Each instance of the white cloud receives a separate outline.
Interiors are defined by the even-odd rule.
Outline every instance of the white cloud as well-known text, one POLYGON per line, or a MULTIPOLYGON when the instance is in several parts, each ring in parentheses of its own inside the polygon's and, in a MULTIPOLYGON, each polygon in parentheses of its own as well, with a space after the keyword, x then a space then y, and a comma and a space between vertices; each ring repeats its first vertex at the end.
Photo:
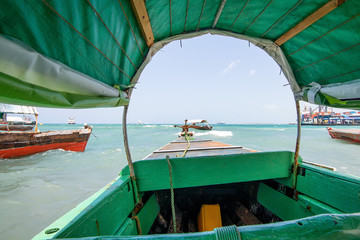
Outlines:
POLYGON ((241 61, 239 60, 235 60, 231 62, 222 72, 222 73, 226 73, 232 70, 235 66, 237 64, 241 61))
POLYGON ((255 69, 251 69, 249 73, 250 77, 251 76, 255 75, 256 71, 255 69))

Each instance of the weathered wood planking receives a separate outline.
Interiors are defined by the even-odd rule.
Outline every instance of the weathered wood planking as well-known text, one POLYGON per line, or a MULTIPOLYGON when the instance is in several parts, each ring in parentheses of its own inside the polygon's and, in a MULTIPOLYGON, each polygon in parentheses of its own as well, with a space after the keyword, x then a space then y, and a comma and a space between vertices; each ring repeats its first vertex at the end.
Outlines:
POLYGON ((28 146, 41 145, 66 142, 82 142, 87 141, 90 135, 91 130, 87 129, 79 129, 75 130, 51 131, 38 133, 36 132, 0 132, 0 150, 4 149, 24 147, 28 146))
MULTIPOLYGON (((236 154, 243 153, 256 152, 256 151, 244 148, 240 146, 232 146, 232 145, 219 142, 211 140, 204 140, 196 138, 192 138, 190 141, 190 145, 187 151, 185 156, 188 157, 206 156, 223 155, 236 154)), ((171 158, 179 156, 182 156, 184 152, 188 147, 188 143, 183 136, 174 141, 155 151, 144 159, 157 159, 166 158, 167 154, 171 158)))

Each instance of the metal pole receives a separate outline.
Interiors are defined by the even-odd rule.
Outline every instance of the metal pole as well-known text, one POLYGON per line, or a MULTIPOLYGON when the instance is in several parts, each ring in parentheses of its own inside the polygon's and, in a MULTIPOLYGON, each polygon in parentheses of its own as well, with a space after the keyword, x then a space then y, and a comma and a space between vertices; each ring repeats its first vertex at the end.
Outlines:
POLYGON ((296 188, 297 170, 299 164, 298 161, 299 153, 300 149, 301 131, 301 118, 300 105, 298 100, 296 100, 297 119, 297 137, 295 151, 294 158, 293 181, 293 186, 294 190, 296 188))
POLYGON ((10 130, 9 129, 7 117, 7 116, 6 112, 4 115, 5 117, 4 118, 6 122, 7 131, 9 132, 10 130))
POLYGON ((127 126, 127 116, 128 106, 124 106, 123 116, 122 123, 123 130, 124 146, 127 159, 129 167, 130 175, 134 180, 136 180, 134 172, 133 161, 132 163, 131 155, 128 143, 127 126))
POLYGON ((38 115, 35 115, 36 119, 35 132, 38 132, 38 115))

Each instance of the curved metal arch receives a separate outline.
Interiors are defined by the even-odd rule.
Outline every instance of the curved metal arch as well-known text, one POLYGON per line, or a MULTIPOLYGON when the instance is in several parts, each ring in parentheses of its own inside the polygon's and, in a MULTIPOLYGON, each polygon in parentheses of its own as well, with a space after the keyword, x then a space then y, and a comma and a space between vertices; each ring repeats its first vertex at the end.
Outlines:
POLYGON ((151 46, 145 59, 132 79, 130 84, 136 84, 138 81, 142 72, 147 64, 151 61, 152 57, 161 49, 168 44, 174 41, 184 39, 188 39, 208 34, 225 36, 232 37, 242 40, 248 41, 252 43, 256 46, 260 48, 270 55, 280 67, 282 71, 287 79, 289 83, 296 100, 300 100, 302 97, 302 90, 299 86, 295 79, 294 73, 283 52, 280 47, 273 42, 269 40, 251 37, 246 36, 241 34, 237 34, 232 32, 211 29, 202 31, 190 33, 176 35, 155 43, 151 46))
MULTIPOLYGON (((277 62, 283 72, 289 83, 295 99, 296 104, 298 124, 294 163, 296 165, 298 164, 299 148, 300 144, 301 128, 301 120, 299 100, 301 100, 302 96, 302 90, 297 83, 292 69, 280 47, 273 42, 272 41, 258 38, 250 37, 241 34, 237 34, 232 32, 215 30, 207 30, 203 31, 173 36, 161 41, 152 44, 147 55, 145 59, 132 79, 131 82, 133 85, 137 83, 143 70, 144 70, 146 65, 150 62, 153 56, 161 49, 165 46, 173 41, 184 39, 188 39, 200 36, 207 34, 219 35, 233 37, 239 39, 248 41, 252 43, 266 52, 277 62)), ((130 151, 128 144, 126 125, 126 118, 128 106, 124 106, 123 122, 124 144, 127 158, 129 165, 130 170, 130 174, 135 177, 134 172, 130 151)), ((128 96, 130 100, 131 94, 133 89, 129 89, 128 96)), ((296 166, 294 170, 296 172, 296 166)), ((294 182, 294 187, 296 184, 294 182)))

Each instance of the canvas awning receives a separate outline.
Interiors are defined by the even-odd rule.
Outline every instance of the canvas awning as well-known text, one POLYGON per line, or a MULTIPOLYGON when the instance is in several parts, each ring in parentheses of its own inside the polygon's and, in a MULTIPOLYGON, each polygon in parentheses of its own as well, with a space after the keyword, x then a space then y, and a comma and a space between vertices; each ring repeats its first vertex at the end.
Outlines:
POLYGON ((201 119, 192 119, 187 121, 188 124, 199 123, 207 123, 207 120, 201 119))
POLYGON ((4 104, 0 104, 0 113, 4 113, 21 114, 38 115, 38 113, 36 107, 25 106, 15 105, 4 104))
POLYGON ((283 1, 267 0, 238 1, 234 0, 193 1, 189 0, 89 0, 83 1, 41 0, 18 1, 4 0, 0 12, 0 87, 7 90, 0 93, 0 102, 25 105, 74 108, 109 107, 128 105, 132 87, 136 84, 142 71, 153 55, 171 41, 199 36, 208 33, 233 37, 251 42, 265 51, 279 64, 290 85, 296 99, 301 99, 318 104, 336 107, 360 109, 360 32, 357 28, 360 24, 360 1, 352 0, 316 0, 312 1, 294 0, 283 1))

